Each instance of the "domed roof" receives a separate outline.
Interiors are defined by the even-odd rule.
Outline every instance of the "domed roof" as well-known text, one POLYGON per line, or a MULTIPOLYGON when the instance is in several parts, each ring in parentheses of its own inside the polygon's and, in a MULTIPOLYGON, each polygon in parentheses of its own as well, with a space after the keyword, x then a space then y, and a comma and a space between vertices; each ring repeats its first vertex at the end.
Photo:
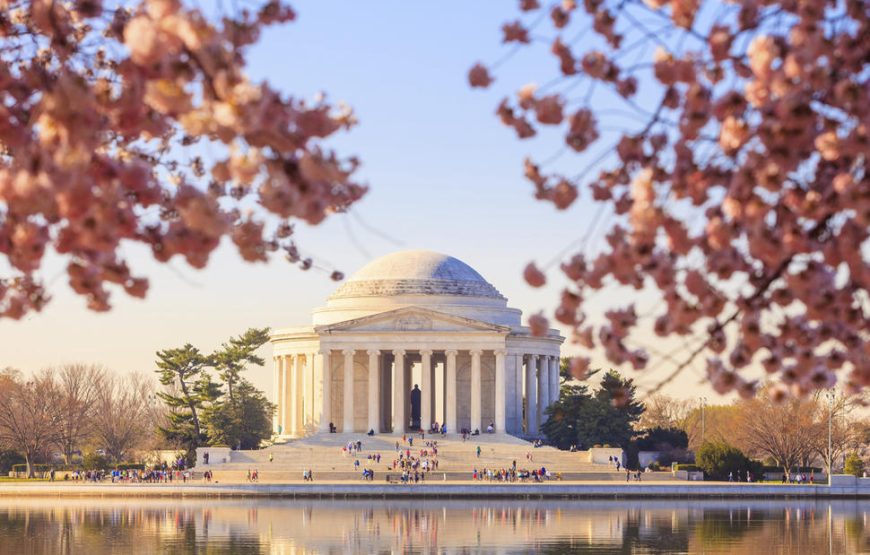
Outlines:
POLYGON ((456 258, 429 250, 407 250, 388 254, 369 263, 350 277, 330 298, 338 298, 368 296, 417 295, 451 295, 498 298, 503 299, 502 295, 476 271, 467 264, 456 258))

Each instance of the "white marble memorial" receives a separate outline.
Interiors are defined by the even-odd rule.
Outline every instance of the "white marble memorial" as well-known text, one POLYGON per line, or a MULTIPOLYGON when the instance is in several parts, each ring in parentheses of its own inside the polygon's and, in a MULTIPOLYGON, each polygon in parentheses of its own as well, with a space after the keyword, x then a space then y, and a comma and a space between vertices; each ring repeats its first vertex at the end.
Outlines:
POLYGON ((495 432, 527 437, 537 436, 544 408, 558 398, 559 349, 564 339, 555 329, 543 337, 534 337, 521 322, 522 311, 507 306, 507 299, 470 266, 455 258, 430 251, 415 250, 392 253, 369 263, 338 288, 323 307, 314 310, 312 326, 274 330, 271 340, 275 363, 276 404, 275 433, 280 437, 297 437, 329 431, 330 422, 341 433, 403 433, 411 429, 410 391, 416 383, 421 389, 421 426, 428 429, 433 422, 446 424, 449 434, 465 429, 485 431, 492 422, 495 432))

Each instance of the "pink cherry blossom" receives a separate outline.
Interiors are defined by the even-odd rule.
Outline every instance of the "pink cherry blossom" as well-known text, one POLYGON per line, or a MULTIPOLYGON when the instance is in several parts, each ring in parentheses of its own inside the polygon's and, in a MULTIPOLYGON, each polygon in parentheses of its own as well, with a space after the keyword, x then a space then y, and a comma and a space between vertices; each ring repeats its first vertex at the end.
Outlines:
POLYGON ((866 62, 870 52, 870 17, 859 1, 839 4, 740 1, 732 18, 713 14, 714 6, 694 0, 646 0, 643 5, 620 6, 588 1, 582 7, 551 5, 550 22, 540 18, 533 34, 549 42, 559 67, 542 76, 549 66, 524 63, 525 76, 547 85, 521 90, 517 109, 503 103, 498 116, 526 140, 536 135, 529 118, 541 98, 547 98, 545 117, 534 116, 538 123, 563 126, 577 167, 572 179, 571 160, 557 155, 556 171, 527 161, 524 170, 538 199, 565 206, 586 188, 592 203, 603 203, 604 225, 584 212, 578 223, 588 236, 605 239, 568 254, 559 267, 571 285, 561 294, 554 315, 572 341, 586 348, 598 348, 611 364, 683 371, 698 357, 708 356, 708 380, 716 391, 750 397, 763 385, 745 376, 758 367, 775 386, 764 388, 777 400, 810 395, 841 382, 850 394, 870 386, 870 323, 866 303, 870 282, 870 200, 867 164, 870 94, 866 62), (650 356, 631 342, 636 330, 686 341, 684 352, 668 357, 650 356), (641 318, 622 308, 636 300, 630 291, 658 296, 662 308, 641 318), (587 299, 616 284, 621 292, 605 299, 604 320, 589 312, 587 299), (647 11, 673 23, 662 32, 652 31, 635 12, 647 11), (637 63, 623 45, 642 49, 637 63), (661 87, 653 93, 647 82, 650 72, 661 87), (571 193, 559 204, 557 189, 571 193), (558 117, 555 106, 564 107, 567 117, 558 117), (590 27, 598 40, 584 37, 590 27))

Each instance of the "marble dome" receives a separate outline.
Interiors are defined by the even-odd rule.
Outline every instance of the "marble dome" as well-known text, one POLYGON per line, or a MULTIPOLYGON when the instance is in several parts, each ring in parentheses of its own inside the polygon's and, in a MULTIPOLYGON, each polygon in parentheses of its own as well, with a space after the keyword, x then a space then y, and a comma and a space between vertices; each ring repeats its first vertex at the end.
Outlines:
POLYGON ((498 290, 469 265, 454 257, 428 250, 407 250, 392 253, 379 258, 371 262, 352 275, 329 299, 335 299, 376 296, 413 295, 439 295, 462 296, 504 299, 498 290))

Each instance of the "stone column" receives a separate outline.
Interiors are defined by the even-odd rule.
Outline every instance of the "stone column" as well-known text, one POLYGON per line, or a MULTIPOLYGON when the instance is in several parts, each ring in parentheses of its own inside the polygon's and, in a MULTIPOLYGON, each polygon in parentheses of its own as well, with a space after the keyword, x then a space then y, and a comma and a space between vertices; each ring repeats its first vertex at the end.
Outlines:
POLYGON ((322 403, 322 391, 319 386, 322 378, 322 366, 318 366, 317 360, 319 356, 317 352, 312 352, 308 355, 311 362, 311 394, 312 402, 311 421, 315 430, 319 429, 321 419, 322 403))
POLYGON ((294 369, 295 374, 296 392, 295 402, 296 404, 296 426, 293 433, 298 436, 304 435, 305 419, 304 411, 306 402, 305 395, 304 379, 305 367, 303 363, 303 355, 297 354, 295 358, 294 369))
POLYGON ((453 350, 445 350, 446 362, 445 393, 446 403, 446 416, 445 418, 448 433, 454 433, 458 432, 457 425, 457 416, 456 363, 456 357, 459 351, 453 350))
POLYGON ((541 356, 539 359, 538 382, 539 400, 537 414, 537 421, 540 427, 546 420, 546 407, 549 406, 549 385, 550 381, 549 376, 549 356, 541 356))
POLYGON ((394 378, 393 415, 393 433, 402 434, 405 432, 407 425, 406 406, 405 399, 406 394, 405 373, 405 351, 402 349, 393 350, 394 360, 394 378))
POLYGON ((369 356, 368 369, 368 427, 376 433, 380 433, 380 383, 379 350, 367 350, 369 356))
POLYGON ((470 388, 471 398, 471 418, 470 427, 472 431, 481 429, 481 404, 482 400, 481 389, 481 370, 480 357, 482 353, 480 350, 472 350, 470 353, 472 358, 471 363, 471 384, 470 388))
POLYGON ((551 404, 555 403, 560 398, 560 360, 559 356, 549 356, 550 364, 550 376, 549 402, 551 404))
POLYGON ((527 422, 526 435, 537 435, 538 431, 537 418, 537 369, 538 355, 528 355, 528 360, 526 370, 526 420, 527 422))
POLYGON ((322 394, 321 405, 321 415, 319 427, 321 431, 328 433, 331 416, 331 367, 330 352, 328 349, 319 353, 317 357, 317 364, 320 370, 321 382, 320 386, 322 394))
POLYGON ((284 399, 281 393, 282 380, 283 376, 284 357, 278 356, 275 359, 275 434, 284 434, 284 427, 281 423, 282 412, 284 411, 284 399))
POLYGON ((506 394, 505 361, 505 350, 495 350, 495 428, 498 433, 504 433, 506 430, 506 394))
POLYGON ((421 402, 421 428, 427 431, 433 420, 432 415, 434 410, 431 393, 434 387, 432 379, 432 374, 431 361, 432 351, 427 349, 420 350, 421 362, 421 379, 422 383, 421 402))
MULTIPOLYGON (((430 361, 430 378, 431 390, 430 395, 431 417, 432 421, 437 420, 437 399, 436 392, 437 386, 436 369, 437 363, 433 360, 430 361)), ((432 422, 425 423, 424 429, 428 429, 432 422)))
POLYGON ((516 394, 514 400, 515 405, 514 410, 515 411, 516 433, 522 433, 524 420, 523 415, 523 400, 524 396, 523 389, 524 374, 523 357, 521 353, 513 355, 514 360, 515 374, 514 376, 515 380, 516 394))
POLYGON ((296 374, 297 376, 296 361, 297 355, 291 355, 287 357, 285 374, 289 385, 289 397, 287 407, 288 408, 286 434, 294 436, 297 434, 298 410, 297 412, 298 400, 298 392, 296 374))
POLYGON ((343 394, 344 399, 343 414, 343 424, 342 433, 352 433, 354 430, 354 349, 347 349, 342 351, 344 358, 343 394))
POLYGON ((306 356, 307 366, 306 375, 308 381, 306 387, 306 394, 308 401, 307 403, 306 416, 307 423, 311 426, 315 426, 317 420, 315 387, 316 381, 316 374, 314 364, 315 353, 307 353, 306 356))

